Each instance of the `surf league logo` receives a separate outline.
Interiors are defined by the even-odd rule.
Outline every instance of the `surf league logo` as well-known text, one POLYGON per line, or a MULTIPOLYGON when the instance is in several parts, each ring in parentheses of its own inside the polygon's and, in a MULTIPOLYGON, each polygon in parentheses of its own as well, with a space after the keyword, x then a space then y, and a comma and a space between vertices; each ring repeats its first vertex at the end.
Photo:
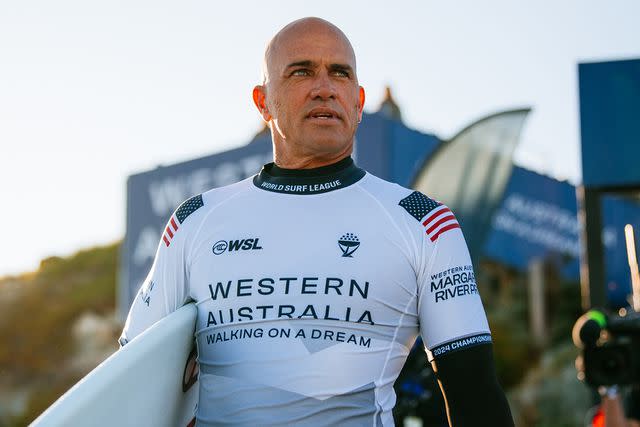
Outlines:
POLYGON ((229 252, 255 250, 259 250, 263 249, 259 243, 259 238, 248 238, 246 239, 240 239, 225 241, 227 240, 220 240, 213 244, 212 248, 212 252, 216 255, 220 255, 227 251, 229 252))

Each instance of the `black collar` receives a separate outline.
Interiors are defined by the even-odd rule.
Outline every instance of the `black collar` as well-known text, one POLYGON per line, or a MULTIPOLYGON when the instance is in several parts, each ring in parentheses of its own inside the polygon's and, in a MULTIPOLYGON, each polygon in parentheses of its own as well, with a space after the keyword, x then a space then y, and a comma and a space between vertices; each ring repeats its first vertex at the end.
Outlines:
POLYGON ((259 189, 280 193, 304 195, 324 193, 349 186, 360 180, 367 173, 355 165, 351 157, 347 157, 333 164, 313 169, 283 169, 272 163, 266 164, 262 169, 259 174, 254 177, 253 182, 259 189))

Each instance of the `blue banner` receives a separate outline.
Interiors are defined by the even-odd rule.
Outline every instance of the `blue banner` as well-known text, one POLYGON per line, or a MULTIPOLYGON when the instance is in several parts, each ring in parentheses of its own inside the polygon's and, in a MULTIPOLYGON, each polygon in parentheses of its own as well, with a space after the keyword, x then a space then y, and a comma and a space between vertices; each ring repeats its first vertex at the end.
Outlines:
MULTIPOLYGON (((561 182, 522 168, 514 168, 502 202, 492 222, 492 229, 484 250, 484 256, 497 260, 520 270, 525 270, 533 259, 541 259, 556 264, 565 277, 571 280, 579 280, 580 238, 575 187, 567 182, 561 182)), ((625 305, 626 297, 631 293, 631 285, 624 233, 624 226, 631 223, 636 229, 640 224, 640 205, 635 201, 614 196, 605 196, 602 203, 603 223, 602 237, 605 256, 605 271, 607 294, 612 305, 619 306, 625 305)))
POLYGON ((637 163, 640 158, 640 59, 633 60, 579 64, 580 116, 582 147, 582 160, 583 180, 584 186, 599 187, 639 186, 640 182, 640 168, 637 163))

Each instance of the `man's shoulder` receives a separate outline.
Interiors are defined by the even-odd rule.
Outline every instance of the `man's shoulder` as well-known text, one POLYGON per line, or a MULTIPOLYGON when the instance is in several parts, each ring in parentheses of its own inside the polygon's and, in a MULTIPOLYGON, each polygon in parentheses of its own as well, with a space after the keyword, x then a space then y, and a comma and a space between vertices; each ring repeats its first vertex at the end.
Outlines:
POLYGON ((387 181, 367 172, 367 180, 363 180, 362 187, 367 191, 384 206, 393 211, 398 215, 404 217, 408 215, 420 221, 427 213, 436 208, 444 205, 433 198, 419 191, 402 186, 398 184, 387 181))
POLYGON ((202 194, 203 199, 206 205, 210 208, 232 197, 249 189, 253 184, 253 180, 254 176, 251 176, 240 181, 220 187, 210 189, 202 194))
POLYGON ((372 196, 385 205, 389 204, 398 205, 400 201, 414 193, 420 193, 414 190, 389 181, 385 180, 367 172, 366 178, 359 185, 372 196))
POLYGON ((180 224, 187 222, 197 222, 196 217, 204 217, 209 212, 217 206, 236 195, 246 190, 250 185, 252 177, 250 177, 238 182, 224 186, 210 189, 200 194, 191 197, 182 202, 175 211, 174 215, 180 224))

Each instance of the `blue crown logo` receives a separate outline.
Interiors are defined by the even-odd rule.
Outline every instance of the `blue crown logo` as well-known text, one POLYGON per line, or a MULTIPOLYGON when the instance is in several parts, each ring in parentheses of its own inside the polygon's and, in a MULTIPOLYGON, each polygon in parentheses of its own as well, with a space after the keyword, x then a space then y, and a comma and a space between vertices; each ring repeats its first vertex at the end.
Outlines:
POLYGON ((359 248, 360 244, 358 237, 352 233, 347 233, 340 237, 338 241, 339 246, 342 252, 342 257, 352 257, 352 254, 359 248))

